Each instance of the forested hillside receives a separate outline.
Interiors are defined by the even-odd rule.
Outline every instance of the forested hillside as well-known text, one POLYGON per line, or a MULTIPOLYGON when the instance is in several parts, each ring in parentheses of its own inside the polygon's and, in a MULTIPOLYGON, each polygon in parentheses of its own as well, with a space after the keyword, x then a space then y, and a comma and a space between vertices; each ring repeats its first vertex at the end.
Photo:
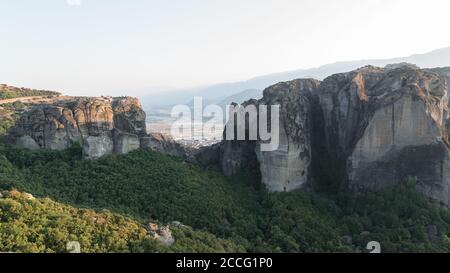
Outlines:
MULTIPOLYGON (((31 239, 33 243, 27 248, 0 246, 0 251, 18 251, 32 249, 36 251, 59 251, 50 238, 60 236, 62 242, 80 235, 73 228, 57 222, 58 229, 64 234, 47 233, 46 225, 55 226, 51 222, 45 221, 37 225, 30 224, 27 217, 36 218, 33 222, 51 218, 52 212, 62 218, 75 218, 82 225, 90 225, 89 221, 78 219, 78 208, 87 208, 99 211, 107 209, 113 212, 99 212, 109 219, 121 219, 111 221, 109 229, 117 231, 112 235, 104 234, 93 225, 85 229, 87 238, 109 238, 114 241, 124 232, 129 235, 126 244, 122 240, 100 247, 95 246, 95 239, 87 242, 87 251, 160 251, 153 243, 142 243, 145 238, 139 226, 151 222, 168 223, 178 221, 195 229, 177 235, 177 229, 174 230, 176 242, 169 251, 209 252, 213 251, 282 252, 365 252, 368 241, 379 241, 384 252, 450 252, 450 212, 427 200, 414 190, 415 183, 412 178, 401 186, 376 194, 319 196, 312 191, 269 194, 259 183, 258 173, 242 173, 229 179, 217 171, 186 163, 179 159, 167 156, 148 150, 139 150, 123 156, 111 155, 96 161, 82 160, 80 148, 76 146, 66 151, 30 151, 2 144, 0 150, 0 188, 7 190, 14 188, 21 192, 28 192, 39 198, 47 197, 67 205, 62 205, 46 199, 39 199, 34 204, 19 198, 2 199, 0 223, 0 238, 8 238, 17 234, 29 241, 29 234, 43 234, 49 239, 39 240, 31 239), (127 231, 116 230, 119 226, 127 231)), ((91 210, 86 210, 90 214, 96 214, 91 210)))
POLYGON ((20 117, 21 113, 25 110, 25 105, 20 102, 15 102, 13 103, 2 104, 0 107, 0 136, 1 136, 5 135, 10 128, 15 124, 20 117))
POLYGON ((25 253, 48 252, 67 252, 73 250, 66 244, 70 242, 79 242, 81 247, 80 251, 90 253, 123 252, 235 252, 244 250, 231 242, 217 238, 209 233, 195 231, 191 228, 186 226, 171 227, 173 233, 176 240, 172 246, 166 246, 158 242, 151 236, 142 223, 127 217, 104 210, 98 213, 88 209, 80 209, 54 202, 48 198, 42 199, 35 199, 26 194, 14 190, 2 193, 3 197, 0 200, 0 252, 21 252, 25 253))
POLYGON ((33 89, 27 88, 21 88, 5 85, 7 84, 0 84, 0 99, 10 99, 22 97, 39 96, 56 96, 61 95, 61 93, 52 91, 42 90, 33 89))

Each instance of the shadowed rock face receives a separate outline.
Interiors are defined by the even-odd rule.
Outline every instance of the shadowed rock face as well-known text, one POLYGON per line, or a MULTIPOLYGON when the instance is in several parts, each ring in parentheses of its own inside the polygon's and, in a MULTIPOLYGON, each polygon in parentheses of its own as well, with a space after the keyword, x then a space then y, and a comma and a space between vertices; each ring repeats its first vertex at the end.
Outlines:
MULTIPOLYGON (((435 162, 446 162, 448 155, 448 135, 447 131, 448 103, 447 81, 438 75, 428 71, 405 67, 393 69, 383 69, 367 67, 350 73, 334 75, 324 80, 318 93, 319 103, 322 113, 322 123, 319 122, 318 137, 324 141, 325 153, 318 155, 315 164, 319 167, 315 170, 329 168, 325 175, 321 175, 321 183, 333 190, 346 189, 357 190, 378 189, 404 181, 409 176, 416 176, 419 180, 419 186, 432 181, 441 185, 450 183, 437 171, 433 174, 429 171, 412 171, 411 164, 421 159, 427 167, 435 162), (441 147, 441 153, 426 153, 428 157, 424 160, 424 148, 417 152, 415 148, 425 147, 441 147)), ((438 198, 444 202, 448 202, 448 198, 438 198)))
MULTIPOLYGON (((320 82, 315 80, 306 79, 282 83, 270 87, 265 90, 263 99, 259 100, 252 100, 245 103, 244 106, 255 105, 257 109, 262 105, 280 105, 280 118, 279 127, 280 133, 279 140, 280 142, 278 147, 275 151, 267 152, 261 149, 261 141, 227 141, 222 144, 222 161, 221 163, 223 171, 226 175, 232 175, 238 172, 242 167, 252 168, 259 167, 261 173, 262 181, 271 191, 289 191, 301 188, 306 184, 309 172, 311 160, 311 109, 313 102, 313 93, 317 91, 320 82)), ((248 121, 247 119, 246 130, 248 130, 248 121)))
POLYGON ((222 159, 220 163, 224 174, 228 176, 234 175, 238 173, 242 168, 253 168, 258 167, 257 157, 255 153, 256 141, 250 141, 247 143, 240 141, 226 141, 223 146, 221 152, 222 159))
POLYGON ((129 97, 117 99, 112 102, 112 106, 114 110, 114 124, 115 128, 121 131, 136 135, 140 137, 146 136, 146 115, 142 108, 141 104, 137 98, 132 98, 129 97))
POLYGON ((167 135, 156 133, 147 136, 140 139, 140 148, 149 148, 156 151, 169 155, 183 158, 187 158, 191 151, 186 147, 177 142, 169 136, 167 135))
MULTIPOLYGON (((398 65, 385 68, 365 67, 352 72, 333 75, 321 82, 310 80, 298 80, 278 84, 264 90, 264 98, 256 104, 277 104, 281 105, 280 128, 280 145, 277 151, 269 152, 261 152, 256 144, 255 152, 261 169, 262 181, 271 191, 289 191, 304 187, 311 178, 315 181, 314 186, 320 190, 334 192, 342 190, 362 191, 367 190, 376 190, 405 181, 409 176, 418 178, 418 189, 427 195, 445 204, 450 202, 449 142, 448 137, 449 120, 448 99, 448 82, 450 70, 445 68, 439 69, 423 70, 409 65, 398 65)), ((239 157, 244 158, 250 155, 231 150, 234 158, 239 157)), ((243 142, 241 146, 253 147, 251 142, 243 142)), ((228 152, 225 145, 224 155, 228 152)), ((224 156, 223 161, 229 160, 224 156)), ((241 147, 240 151, 247 151, 241 147)))
POLYGON ((140 147, 140 138, 146 135, 145 114, 138 100, 134 98, 71 98, 47 104, 36 105, 22 115, 20 119, 9 132, 8 137, 11 143, 34 149, 53 149, 60 150, 65 149, 77 142, 83 146, 83 154, 85 158, 98 158, 107 154, 115 153, 122 154, 140 147))
POLYGON ((320 83, 319 81, 306 79, 307 80, 296 80, 285 83, 280 83, 269 88, 264 91, 264 97, 258 104, 271 105, 280 105, 281 110, 279 128, 280 132, 279 139, 279 146, 277 150, 271 152, 261 151, 259 144, 256 149, 257 156, 260 166, 262 181, 271 191, 290 191, 299 189, 305 186, 309 175, 311 160, 311 131, 312 127, 311 120, 313 100, 313 94, 317 92, 320 83))
POLYGON ((20 119, 8 133, 8 140, 12 143, 32 150, 41 149, 48 149, 63 150, 78 142, 82 145, 84 158, 95 159, 110 154, 124 154, 140 148, 149 148, 165 154, 186 158, 190 156, 192 151, 178 143, 168 136, 160 134, 146 134, 146 116, 138 99, 129 97, 117 98, 106 97, 96 98, 88 98, 64 97, 34 105, 22 114, 20 119))

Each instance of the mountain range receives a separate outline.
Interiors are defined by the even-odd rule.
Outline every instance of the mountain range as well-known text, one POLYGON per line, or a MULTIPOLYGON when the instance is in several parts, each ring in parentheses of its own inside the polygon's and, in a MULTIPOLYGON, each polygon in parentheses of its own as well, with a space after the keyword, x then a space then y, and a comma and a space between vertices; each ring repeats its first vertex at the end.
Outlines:
POLYGON ((190 102, 194 96, 200 96, 206 101, 219 104, 223 101, 229 101, 230 98, 236 98, 241 100, 233 102, 241 103, 251 98, 257 98, 262 97, 262 90, 267 87, 276 83, 301 78, 312 78, 321 80, 330 75, 350 71, 368 65, 378 66, 383 67, 389 64, 400 63, 412 63, 422 68, 441 67, 450 66, 450 47, 447 47, 422 54, 415 54, 410 56, 385 59, 372 59, 352 61, 338 62, 321 66, 316 68, 304 69, 300 69, 284 72, 260 76, 245 81, 225 83, 210 86, 196 89, 188 89, 158 96, 159 95, 145 96, 141 97, 142 105, 147 109, 151 107, 171 106, 175 104, 186 104, 190 102), (248 90, 253 90, 252 92, 248 92, 248 90), (259 92, 254 90, 261 90, 259 92))

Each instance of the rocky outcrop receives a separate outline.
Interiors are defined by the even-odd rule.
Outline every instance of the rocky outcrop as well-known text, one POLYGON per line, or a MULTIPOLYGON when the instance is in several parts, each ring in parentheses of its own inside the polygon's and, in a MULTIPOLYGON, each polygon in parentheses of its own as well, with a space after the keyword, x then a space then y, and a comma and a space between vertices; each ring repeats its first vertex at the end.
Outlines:
POLYGON ((279 124, 279 143, 278 148, 274 151, 263 151, 257 146, 256 153, 260 166, 262 181, 271 191, 290 191, 299 189, 305 186, 309 175, 311 160, 311 134, 312 124, 311 124, 313 101, 313 94, 317 92, 320 82, 315 80, 307 79, 303 80, 296 80, 285 83, 280 83, 269 88, 264 91, 264 97, 258 104, 271 105, 280 105, 281 110, 279 124))
POLYGON ((167 135, 158 133, 153 133, 140 139, 140 148, 149 148, 156 151, 169 155, 177 157, 185 158, 189 157, 191 150, 177 142, 167 135))
POLYGON ((448 107, 448 92, 446 79, 428 71, 405 67, 390 70, 368 67, 350 73, 335 75, 324 80, 318 95, 323 114, 324 142, 327 153, 317 158, 317 164, 322 166, 325 161, 330 169, 329 176, 322 182, 340 189, 361 190, 375 190, 404 181, 410 176, 418 178, 421 191, 445 204, 449 202, 448 188, 450 180, 447 174, 448 156, 448 134, 447 129, 448 107))
MULTIPOLYGON (((262 181, 271 191, 289 191, 305 187, 308 181, 315 181, 314 186, 321 190, 332 191, 349 190, 353 191, 376 190, 405 181, 409 177, 417 177, 419 190, 429 196, 445 204, 450 204, 450 170, 448 130, 449 126, 448 93, 448 81, 449 69, 422 70, 412 65, 393 65, 385 68, 365 67, 352 72, 333 75, 320 82, 313 80, 296 80, 271 86, 264 91, 264 98, 256 102, 256 105, 280 104, 280 145, 276 151, 262 152, 259 148, 259 140, 255 146, 253 141, 241 142, 238 150, 232 140, 226 144, 222 161, 226 164, 237 162, 233 166, 242 167, 252 152, 256 155, 261 169, 262 181)), ((224 167, 224 173, 230 174, 228 167, 224 167)))
POLYGON ((211 146, 207 146, 201 147, 195 150, 191 153, 187 159, 189 162, 194 163, 200 164, 206 166, 221 166, 222 161, 223 157, 224 146, 228 143, 226 142, 221 142, 215 144, 211 146))
POLYGON ((66 98, 48 103, 34 105, 31 109, 23 113, 16 125, 8 131, 8 138, 11 143, 32 149, 49 149, 60 150, 68 148, 75 143, 81 143, 84 157, 94 159, 114 152, 121 154, 131 151, 140 147, 140 139, 146 135, 145 114, 138 100, 134 98, 113 98, 109 97, 93 98, 86 98, 64 97, 66 98))
POLYGON ((169 246, 173 245, 175 242, 175 240, 173 236, 169 226, 161 226, 161 227, 157 224, 153 223, 149 223, 147 227, 148 233, 153 239, 157 241, 163 245, 168 247, 169 246))
POLYGON ((262 183, 266 185, 269 190, 274 191, 290 191, 302 188, 306 185, 309 175, 312 154, 311 143, 311 130, 312 108, 314 104, 314 99, 313 95, 318 89, 321 82, 311 79, 300 79, 289 82, 280 83, 270 87, 265 90, 263 99, 257 101, 253 100, 244 104, 243 106, 254 105, 258 108, 261 105, 280 105, 279 136, 279 144, 277 149, 273 151, 262 151, 261 146, 262 141, 227 141, 223 144, 222 161, 222 170, 227 175, 231 175, 236 173, 241 169, 245 167, 259 167, 261 173, 262 183))
POLYGON ((41 148, 32 137, 28 135, 24 135, 16 139, 15 144, 24 148, 31 150, 38 150, 41 148))
POLYGON ((89 137, 83 139, 83 146, 82 144, 83 154, 84 158, 93 159, 97 159, 105 155, 108 155, 113 153, 115 149, 114 148, 114 143, 112 138, 107 134, 103 134, 99 136, 87 136, 89 137))
POLYGON ((114 153, 119 154, 126 154, 134 150, 136 150, 140 148, 141 143, 141 139, 145 138, 143 137, 141 138, 137 135, 120 131, 116 130, 118 131, 115 131, 114 140, 114 153))
POLYGON ((125 97, 127 98, 122 98, 116 99, 112 101, 112 107, 114 111, 114 125, 117 130, 142 137, 147 136, 146 127, 146 115, 142 108, 141 104, 137 98, 125 97))
POLYGON ((79 143, 82 147, 84 158, 95 159, 110 154, 125 154, 140 148, 149 148, 173 156, 187 158, 194 152, 173 140, 170 136, 155 133, 147 135, 146 126, 146 116, 138 99, 129 97, 114 98, 110 97, 91 98, 87 97, 73 97, 61 96, 61 97, 37 102, 29 105, 21 114, 20 118, 7 134, 9 142, 32 150, 43 149, 63 150, 70 147, 75 143, 79 143))
POLYGON ((445 67, 443 68, 439 68, 429 69, 429 71, 437 74, 447 79, 448 82, 450 82, 450 67, 445 67))

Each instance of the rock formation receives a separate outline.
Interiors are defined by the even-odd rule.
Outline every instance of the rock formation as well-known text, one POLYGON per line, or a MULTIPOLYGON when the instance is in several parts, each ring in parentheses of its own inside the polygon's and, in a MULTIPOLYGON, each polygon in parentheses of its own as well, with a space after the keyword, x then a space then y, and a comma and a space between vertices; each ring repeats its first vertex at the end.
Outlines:
POLYGON ((289 191, 301 188, 306 183, 309 172, 309 166, 311 162, 311 143, 310 139, 311 131, 311 110, 313 102, 312 94, 318 89, 320 82, 312 79, 306 79, 276 84, 264 90, 264 98, 258 101, 253 100, 244 104, 245 107, 251 104, 256 106, 263 105, 280 105, 281 109, 279 125, 280 136, 278 149, 269 152, 260 150, 260 142, 254 141, 229 141, 225 142, 223 151, 222 166, 223 172, 227 175, 231 175, 237 172, 244 166, 258 166, 258 161, 260 168, 262 181, 271 191, 289 191))
POLYGON ((245 167, 246 159, 256 155, 261 169, 262 181, 271 191, 289 191, 302 188, 314 181, 314 186, 322 190, 330 191, 349 190, 353 191, 376 190, 405 181, 410 176, 418 179, 418 189, 428 196, 445 204, 450 204, 450 167, 448 130, 450 122, 448 104, 450 70, 446 68, 423 70, 411 65, 403 64, 380 68, 368 66, 351 72, 333 75, 321 82, 313 80, 296 80, 271 86, 264 91, 264 98, 254 103, 258 105, 266 105, 277 104, 281 106, 280 123, 280 144, 278 150, 271 152, 260 152, 259 141, 245 141, 238 144, 233 141, 223 144, 222 163, 225 174, 236 172, 236 168, 230 173, 230 166, 239 168, 245 167))
POLYGON ((282 110, 280 115, 279 126, 279 145, 277 150, 273 151, 261 151, 257 145, 256 153, 260 166, 262 181, 271 191, 291 191, 301 188, 306 184, 309 173, 309 167, 311 163, 311 119, 313 103, 313 94, 317 92, 320 82, 315 80, 305 79, 307 80, 296 80, 286 83, 280 83, 268 88, 264 92, 264 97, 258 104, 271 105, 280 105, 282 110))
POLYGON ((450 68, 422 69, 410 64, 398 64, 380 68, 369 66, 351 72, 332 75, 321 82, 313 79, 300 79, 274 85, 266 89, 262 99, 248 101, 242 105, 259 108, 263 105, 279 105, 281 110, 279 121, 279 145, 275 151, 263 151, 260 146, 265 143, 258 138, 250 140, 248 127, 254 123, 258 124, 262 117, 247 117, 245 124, 247 141, 231 140, 193 151, 160 134, 146 135, 145 113, 136 98, 60 98, 53 102, 35 105, 28 109, 9 132, 8 138, 12 143, 32 149, 65 149, 78 142, 82 145, 84 157, 94 159, 112 153, 123 154, 139 148, 149 148, 168 154, 185 158, 189 161, 207 164, 218 163, 226 175, 233 175, 243 168, 260 168, 262 182, 271 191, 291 191, 308 187, 327 192, 377 190, 403 182, 412 176, 417 179, 417 188, 426 195, 446 205, 450 205, 450 148, 449 131, 450 127, 449 94, 450 68))
POLYGON ((325 136, 316 138, 323 140, 327 152, 317 157, 317 166, 331 168, 322 182, 337 189, 364 190, 375 190, 404 181, 409 177, 417 177, 421 190, 430 196, 444 203, 450 202, 448 188, 450 181, 448 165, 448 134, 447 129, 448 107, 448 89, 447 80, 437 74, 427 71, 406 66, 395 69, 384 69, 369 67, 348 73, 331 76, 322 82, 318 96, 319 102, 323 115, 321 129, 325 136))
POLYGON ((157 224, 153 223, 149 223, 147 226, 148 234, 154 239, 160 243, 165 246, 170 246, 174 244, 175 240, 173 236, 169 226, 160 226, 157 224))
POLYGON ((158 151, 164 154, 177 157, 186 158, 188 157, 191 151, 186 147, 177 142, 167 135, 158 133, 153 133, 149 135, 141 138, 140 145, 141 148, 149 148, 153 150, 158 151))
POLYGON ((35 105, 23 113, 16 125, 9 131, 8 138, 11 143, 32 149, 50 149, 61 150, 69 147, 76 143, 80 143, 83 148, 83 157, 93 159, 112 153, 122 154, 139 148, 141 139, 146 136, 145 114, 138 100, 134 98, 113 98, 109 97, 95 98, 66 98, 49 103, 35 105))

